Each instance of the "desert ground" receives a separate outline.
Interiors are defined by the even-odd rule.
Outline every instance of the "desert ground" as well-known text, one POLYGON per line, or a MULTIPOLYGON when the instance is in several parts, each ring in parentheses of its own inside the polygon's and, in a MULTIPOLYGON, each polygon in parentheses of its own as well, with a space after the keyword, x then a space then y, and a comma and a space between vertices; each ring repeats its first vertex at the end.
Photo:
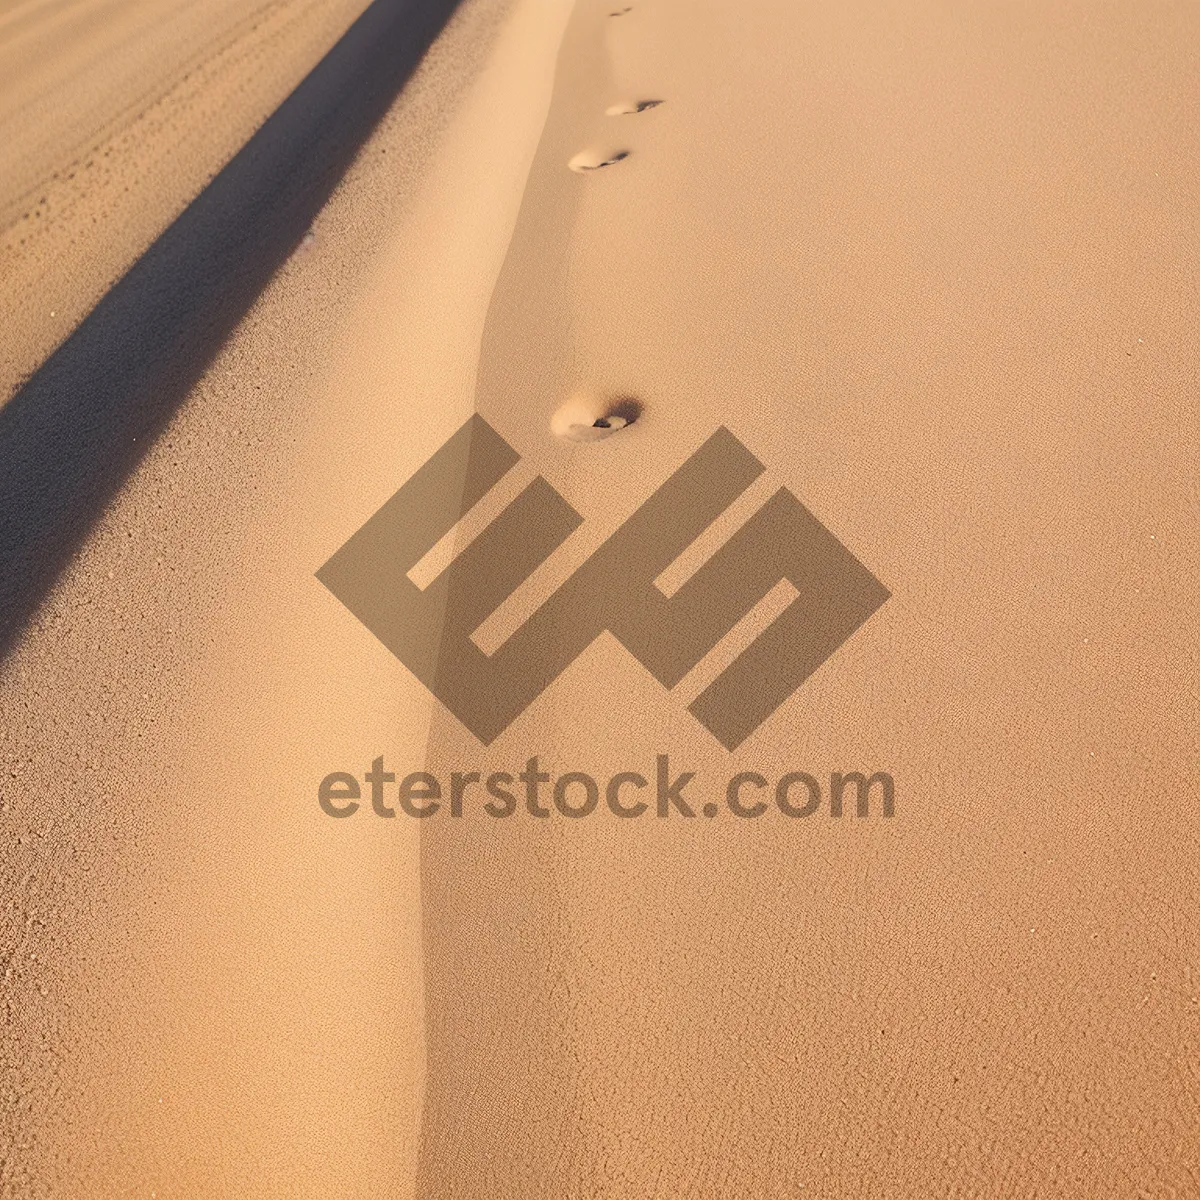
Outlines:
MULTIPOLYGON (((1200 1196, 1200 674, 1196 69, 1200 11, 1192 3, 729 0, 255 0, 0 0, 0 989, 0 1189, 8 1197, 841 1198, 1200 1196), (494 657, 721 428, 763 469, 654 586, 680 596, 784 488, 884 586, 889 598, 732 750, 688 709, 781 620, 797 589, 756 596, 696 665, 666 686, 614 632, 603 632, 497 735, 480 738, 349 611, 317 573, 472 417, 484 420, 520 460, 463 518, 416 569, 420 587, 487 547, 490 526, 547 483, 580 519, 495 605, 450 609, 435 670, 450 673, 458 632, 494 657), (365 773, 516 777, 534 756, 547 776, 690 775, 684 813, 489 816, 479 786, 429 818, 376 816, 365 773), (738 816, 726 781, 854 772, 892 778, 895 806, 738 816), (637 419, 594 440, 564 437, 562 412, 602 416, 620 404, 637 419), (363 779, 358 811, 338 820, 318 800, 332 772, 363 779)), ((492 567, 498 579, 548 531, 530 527, 492 567)))

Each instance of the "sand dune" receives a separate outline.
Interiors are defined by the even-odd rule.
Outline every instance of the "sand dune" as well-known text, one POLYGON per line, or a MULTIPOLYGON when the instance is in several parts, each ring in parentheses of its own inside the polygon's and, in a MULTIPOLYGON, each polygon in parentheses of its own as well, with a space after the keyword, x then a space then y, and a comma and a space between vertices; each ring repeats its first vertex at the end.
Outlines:
MULTIPOLYGON (((0 414, 0 580, 5 1001, 4 1189, 16 1195, 556 1197, 1186 1196, 1198 1193, 1197 677, 1196 162, 1191 5, 848 3, 531 0, 463 5, 417 69, 410 7, 381 1, 176 222, 199 177, 144 188, 148 215, 108 257, 52 214, 22 262, 80 271, 70 340, 18 342, 35 374, 0 414), (660 683, 654 655, 693 631, 602 633, 504 726, 476 737, 354 618, 315 574, 474 415, 519 464, 407 576, 426 589, 450 561, 491 563, 484 587, 449 604, 430 677, 451 682, 465 642, 493 657, 719 431, 761 467, 705 533, 652 581, 663 597, 691 596, 697 623, 730 627, 692 667, 660 683), (751 529, 784 493, 827 529, 889 597, 732 752, 705 726, 703 696, 811 591, 802 571, 725 614, 687 589, 751 529), (459 796, 429 819, 377 816, 369 773, 429 773, 459 796), (852 771, 892 777, 895 808, 835 811, 835 778, 852 771), (489 560, 489 532, 530 494, 562 522, 562 537, 535 521, 489 560), (317 803, 328 772, 362 780, 357 812, 334 820, 317 803), (481 598, 540 545, 547 553, 479 624, 481 598), (499 771, 515 792, 512 817, 489 816, 482 782, 499 771), (604 786, 623 777, 624 794, 651 797, 646 817, 620 820, 604 786), (536 756, 548 817, 535 817, 517 779, 536 756), (811 776, 820 800, 802 817, 789 790, 811 776), (130 263, 150 247, 112 292, 95 263, 130 263)), ((133 60, 174 47, 132 107, 150 105, 191 55, 254 41, 231 6, 190 27, 180 11, 128 5, 133 60)), ((346 9, 280 5, 296 31, 269 56, 282 81, 346 9)), ((79 64, 120 27, 87 33, 77 6, 79 64)), ((570 639, 566 621, 530 653, 552 657, 570 639)), ((57 120, 88 129, 82 89, 57 120)), ((22 89, 60 69, 31 62, 22 89)), ((127 162, 159 152, 134 136, 127 162)))
MULTIPOLYGON (((50 597, 7 580, 0 801, 4 807, 5 1114, 1 1177, 6 1195, 407 1195, 413 1186, 423 1063, 416 833, 381 842, 364 828, 332 841, 311 786, 336 763, 379 753, 420 757, 427 702, 399 665, 378 657, 311 576, 340 532, 355 472, 329 474, 330 455, 400 481, 432 446, 413 444, 414 410, 394 402, 395 391, 469 411, 480 328, 546 107, 561 7, 466 5, 411 79, 413 25, 405 5, 383 3, 314 93, 298 95, 308 117, 332 105, 316 136, 299 121, 268 122, 250 165, 235 166, 227 186, 184 217, 219 235, 221 212, 245 202, 259 242, 237 269, 269 284, 224 346, 212 331, 229 318, 228 290, 199 288, 172 264, 211 255, 214 244, 178 223, 3 412, 0 527, 9 560, 24 545, 44 588, 69 561, 50 597), (365 386, 328 408, 305 397, 331 394, 367 312, 385 321, 367 364, 388 353, 385 398, 365 386), (343 84, 361 82, 383 118, 327 206, 328 165, 353 156, 364 110, 343 84), (348 710, 325 693, 330 668, 363 700, 348 710), (261 205, 282 175, 291 207, 261 205), (12 470, 35 483, 22 509, 12 470), (334 494, 302 516, 322 479, 334 494), (44 503, 46 542, 29 525, 44 503), (489 66, 498 37, 511 47, 489 66), (175 320, 154 311, 165 295, 175 320), (49 447, 28 435, 50 427, 49 447)), ((224 257, 240 251, 237 229, 215 243, 224 257)))
POLYGON ((737 822, 534 821, 502 834, 491 819, 427 825, 423 849, 428 1057, 422 1196, 1091 1195, 1195 1190, 1195 936, 1180 916, 1195 900, 1194 728, 1196 536, 1193 289, 1181 272, 1196 250, 1185 232, 1194 196, 1178 154, 1187 137, 1171 97, 1194 92, 1181 50, 1190 16, 1094 14, 1084 27, 1067 7, 955 13, 939 5, 679 5, 645 2, 612 20, 605 5, 577 4, 561 57, 554 100, 483 339, 477 409, 586 518, 536 580, 544 598, 720 424, 726 425, 884 581, 894 596, 736 755, 726 755, 684 708, 703 682, 684 679, 668 699, 614 640, 602 638, 485 752, 451 719, 436 713, 428 758, 435 773, 515 769, 535 750, 546 773, 652 771, 658 753, 717 793, 733 772, 889 771, 898 785, 894 819, 737 822), (638 423, 595 445, 545 441, 546 422, 581 384, 641 398, 638 423), (615 119, 629 156, 581 177, 563 169, 584 146, 605 150, 615 119), (605 112, 629 94, 667 101, 635 118, 605 112))

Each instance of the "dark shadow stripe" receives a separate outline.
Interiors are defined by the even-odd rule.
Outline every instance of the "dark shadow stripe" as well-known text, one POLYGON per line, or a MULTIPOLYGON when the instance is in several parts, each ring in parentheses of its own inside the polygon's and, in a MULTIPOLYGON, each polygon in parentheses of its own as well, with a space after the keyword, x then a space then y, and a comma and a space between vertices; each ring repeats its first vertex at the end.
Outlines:
POLYGON ((0 661, 12 653, 19 636, 95 522, 275 272, 292 253, 368 136, 388 109, 455 8, 458 0, 376 0, 237 154, 0 411, 0 661))

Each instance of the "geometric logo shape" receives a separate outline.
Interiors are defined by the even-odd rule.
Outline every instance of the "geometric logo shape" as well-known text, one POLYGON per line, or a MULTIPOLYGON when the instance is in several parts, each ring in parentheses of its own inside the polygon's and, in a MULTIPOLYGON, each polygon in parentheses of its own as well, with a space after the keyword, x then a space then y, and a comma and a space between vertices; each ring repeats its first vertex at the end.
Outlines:
POLYGON ((781 581, 788 580, 797 593, 781 614, 688 706, 692 714, 729 750, 736 748, 878 609, 891 594, 786 488, 777 491, 669 598, 653 581, 764 471, 762 464, 722 426, 667 480, 491 655, 473 643, 470 636, 583 521, 573 507, 539 475, 423 590, 408 573, 519 460, 517 453, 477 414, 465 423, 317 572, 317 578, 485 745, 496 739, 604 630, 612 634, 665 688, 672 688, 781 581))

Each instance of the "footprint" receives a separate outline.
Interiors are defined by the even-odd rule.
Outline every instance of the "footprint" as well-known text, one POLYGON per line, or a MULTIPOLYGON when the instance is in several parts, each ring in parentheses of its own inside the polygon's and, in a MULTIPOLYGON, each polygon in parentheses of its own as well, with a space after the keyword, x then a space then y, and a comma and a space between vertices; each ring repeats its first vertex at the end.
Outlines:
POLYGON ((638 114, 660 105, 664 102, 659 99, 646 99, 642 100, 626 100, 613 104, 606 109, 606 115, 611 116, 638 114))
POLYGON ((550 423, 551 432, 559 438, 577 442, 594 442, 609 437, 635 422, 642 413, 642 403, 629 396, 599 396, 588 393, 577 393, 555 412, 550 423))
POLYGON ((579 152, 570 159, 567 165, 572 171, 584 173, 600 169, 612 165, 629 157, 630 151, 626 149, 597 149, 593 148, 579 152))

